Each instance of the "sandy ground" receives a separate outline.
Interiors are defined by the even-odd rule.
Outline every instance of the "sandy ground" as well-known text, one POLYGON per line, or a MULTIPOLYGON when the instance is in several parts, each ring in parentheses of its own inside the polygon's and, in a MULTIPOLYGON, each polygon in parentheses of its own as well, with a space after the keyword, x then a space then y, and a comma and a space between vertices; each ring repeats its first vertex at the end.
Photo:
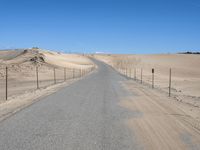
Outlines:
POLYGON ((2 150, 17 149, 21 150, 32 149, 41 149, 45 150, 62 149, 103 150, 134 150, 132 149, 143 150, 200 150, 200 124, 199 120, 200 112, 199 108, 183 103, 179 101, 175 101, 173 97, 168 97, 157 90, 152 89, 118 73, 109 66, 94 60, 98 67, 92 74, 65 88, 49 96, 45 97, 41 101, 36 103, 5 120, 0 123, 0 146, 2 150))
POLYGON ((124 88, 134 93, 134 96, 131 95, 126 97, 122 97, 119 105, 128 109, 136 113, 135 117, 127 119, 126 124, 133 132, 137 132, 137 136, 140 142, 145 144, 144 149, 152 150, 157 149, 174 149, 179 150, 187 149, 198 150, 200 147, 200 116, 200 72, 199 68, 200 60, 200 55, 167 54, 169 55, 98 55, 92 56, 110 65, 122 74, 129 77, 129 80, 121 83, 124 88), (169 68, 172 68, 172 96, 168 97, 167 89, 168 91, 169 68), (151 68, 155 68, 155 88, 151 90, 151 68), (143 70, 143 84, 140 83, 141 75, 141 67, 143 70), (134 79, 134 71, 136 67, 136 82, 134 79))
POLYGON ((8 97, 14 97, 18 95, 22 94, 30 90, 36 89, 37 85, 36 66, 38 67, 39 85, 40 89, 54 84, 55 82, 58 83, 64 82, 66 80, 79 77, 84 74, 88 73, 94 65, 87 57, 81 55, 75 54, 66 54, 50 51, 38 49, 21 49, 19 50, 14 50, 0 51, 0 103, 5 102, 5 88, 6 82, 5 84, 6 75, 5 77, 6 72, 5 67, 8 66, 8 97), (55 76, 56 80, 54 80, 54 67, 55 69, 55 76))
POLYGON ((0 120, 4 119, 25 107, 37 101, 41 97, 46 96, 53 93, 75 81, 79 79, 83 76, 89 73, 94 65, 92 61, 86 57, 81 55, 71 54, 65 54, 49 51, 37 49, 22 49, 18 50, 14 50, 0 51, 0 120), (8 101, 5 100, 6 96, 5 97, 6 73, 5 69, 6 65, 8 68, 8 101), (37 85, 36 66, 38 67, 39 89, 37 89, 37 85), (55 81, 54 78, 54 68, 55 70, 55 81))
POLYGON ((157 149, 174 149, 179 150, 189 149, 196 150, 200 148, 200 112, 199 108, 179 102, 180 101, 174 101, 173 98, 170 98, 155 90, 153 90, 136 82, 131 80, 121 83, 123 87, 132 92, 136 96, 129 96, 121 99, 119 105, 128 109, 138 114, 136 117, 130 118, 126 120, 126 124, 131 128, 133 132, 137 132, 137 136, 139 139, 140 143, 143 143, 145 148, 144 149, 152 150, 157 149))
POLYGON ((112 65, 116 69, 122 73, 132 78, 134 78, 136 71, 136 77, 139 81, 141 78, 141 67, 142 69, 142 76, 143 82, 151 86, 152 80, 152 67, 155 71, 154 78, 155 79, 154 84, 156 88, 166 93, 168 92, 169 82, 169 69, 172 68, 172 87, 171 91, 173 96, 178 100, 183 102, 188 103, 197 107, 200 107, 200 71, 199 67, 200 61, 200 55, 173 54, 158 54, 156 55, 94 55, 94 57, 106 63, 112 65))

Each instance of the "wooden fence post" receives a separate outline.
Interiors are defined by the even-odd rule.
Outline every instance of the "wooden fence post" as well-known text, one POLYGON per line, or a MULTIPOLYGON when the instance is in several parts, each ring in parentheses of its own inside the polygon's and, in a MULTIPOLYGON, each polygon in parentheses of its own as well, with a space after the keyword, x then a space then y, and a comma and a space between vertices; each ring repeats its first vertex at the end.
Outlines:
POLYGON ((171 95, 171 69, 170 67, 169 76, 169 98, 171 95))
POLYGON ((143 70, 141 67, 141 83, 142 85, 142 80, 143 70))
POLYGON ((136 81, 136 68, 134 68, 134 78, 136 81))
POLYGON ((39 89, 39 79, 38 70, 38 66, 36 66, 36 79, 37 85, 37 89, 39 89))
POLYGON ((6 101, 8 98, 8 67, 6 65, 6 101))
POLYGON ((66 81, 66 68, 64 68, 64 81, 66 81))
POLYGON ((56 84, 56 70, 54 66, 54 84, 56 84))
POLYGON ((75 77, 75 69, 73 67, 73 80, 75 77))
POLYGON ((154 68, 152 68, 152 88, 154 88, 154 68))

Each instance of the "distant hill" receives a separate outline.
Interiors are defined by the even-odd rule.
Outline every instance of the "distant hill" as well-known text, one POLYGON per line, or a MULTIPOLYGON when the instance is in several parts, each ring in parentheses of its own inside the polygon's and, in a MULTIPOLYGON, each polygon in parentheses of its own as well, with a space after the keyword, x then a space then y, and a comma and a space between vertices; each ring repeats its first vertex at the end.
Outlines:
POLYGON ((181 52, 178 54, 200 54, 200 52, 194 52, 189 51, 185 52, 181 52))
POLYGON ((5 50, 1 50, 0 53, 0 68, 1 66, 10 65, 37 65, 35 64, 42 65, 55 66, 59 67, 74 68, 80 68, 89 67, 93 64, 91 60, 84 56, 76 54, 67 54, 53 51, 45 50, 37 48, 33 48, 29 49, 23 49, 5 50))

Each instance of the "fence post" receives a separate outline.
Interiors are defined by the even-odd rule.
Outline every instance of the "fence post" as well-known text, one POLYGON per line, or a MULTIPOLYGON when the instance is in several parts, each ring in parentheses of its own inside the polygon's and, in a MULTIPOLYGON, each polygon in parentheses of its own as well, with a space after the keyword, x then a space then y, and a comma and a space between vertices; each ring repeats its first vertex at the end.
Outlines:
POLYGON ((6 65, 6 101, 8 98, 8 67, 6 65))
POLYGON ((64 81, 66 81, 66 68, 64 68, 64 81))
POLYGON ((171 69, 170 67, 169 76, 169 98, 171 95, 171 69))
POLYGON ((75 77, 75 69, 73 67, 73 80, 75 77))
POLYGON ((154 68, 152 68, 152 88, 154 88, 154 68))
POLYGON ((39 89, 39 79, 38 70, 38 66, 36 66, 36 76, 37 82, 36 80, 37 84, 37 89, 39 89))
POLYGON ((56 84, 56 70, 54 66, 54 84, 56 84))
POLYGON ((134 78, 136 81, 136 68, 134 68, 134 78))
POLYGON ((142 80, 143 70, 141 67, 141 83, 142 85, 142 80))

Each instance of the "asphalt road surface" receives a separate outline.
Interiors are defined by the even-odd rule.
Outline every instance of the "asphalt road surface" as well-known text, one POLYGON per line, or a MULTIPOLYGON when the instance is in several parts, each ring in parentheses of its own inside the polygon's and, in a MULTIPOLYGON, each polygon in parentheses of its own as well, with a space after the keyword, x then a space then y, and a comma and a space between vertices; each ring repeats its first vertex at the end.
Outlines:
POLYGON ((98 70, 81 80, 61 90, 26 108, 0 123, 0 150, 65 150, 63 149, 72 150, 125 150, 140 149, 140 147, 135 140, 134 134, 129 130, 123 122, 126 118, 135 114, 119 106, 118 104, 120 97, 127 96, 129 93, 122 88, 119 83, 120 81, 127 80, 121 76, 108 66, 97 61, 96 62, 98 66, 98 70))
POLYGON ((1 122, 0 123, 0 150, 133 150, 138 149, 159 150, 182 150, 187 149, 196 150, 200 149, 200 135, 198 131, 188 123, 191 123, 190 118, 176 106, 174 102, 158 96, 154 93, 152 93, 139 84, 134 84, 130 82, 107 65, 98 61, 94 62, 99 66, 95 72, 51 95, 39 101, 1 122))

